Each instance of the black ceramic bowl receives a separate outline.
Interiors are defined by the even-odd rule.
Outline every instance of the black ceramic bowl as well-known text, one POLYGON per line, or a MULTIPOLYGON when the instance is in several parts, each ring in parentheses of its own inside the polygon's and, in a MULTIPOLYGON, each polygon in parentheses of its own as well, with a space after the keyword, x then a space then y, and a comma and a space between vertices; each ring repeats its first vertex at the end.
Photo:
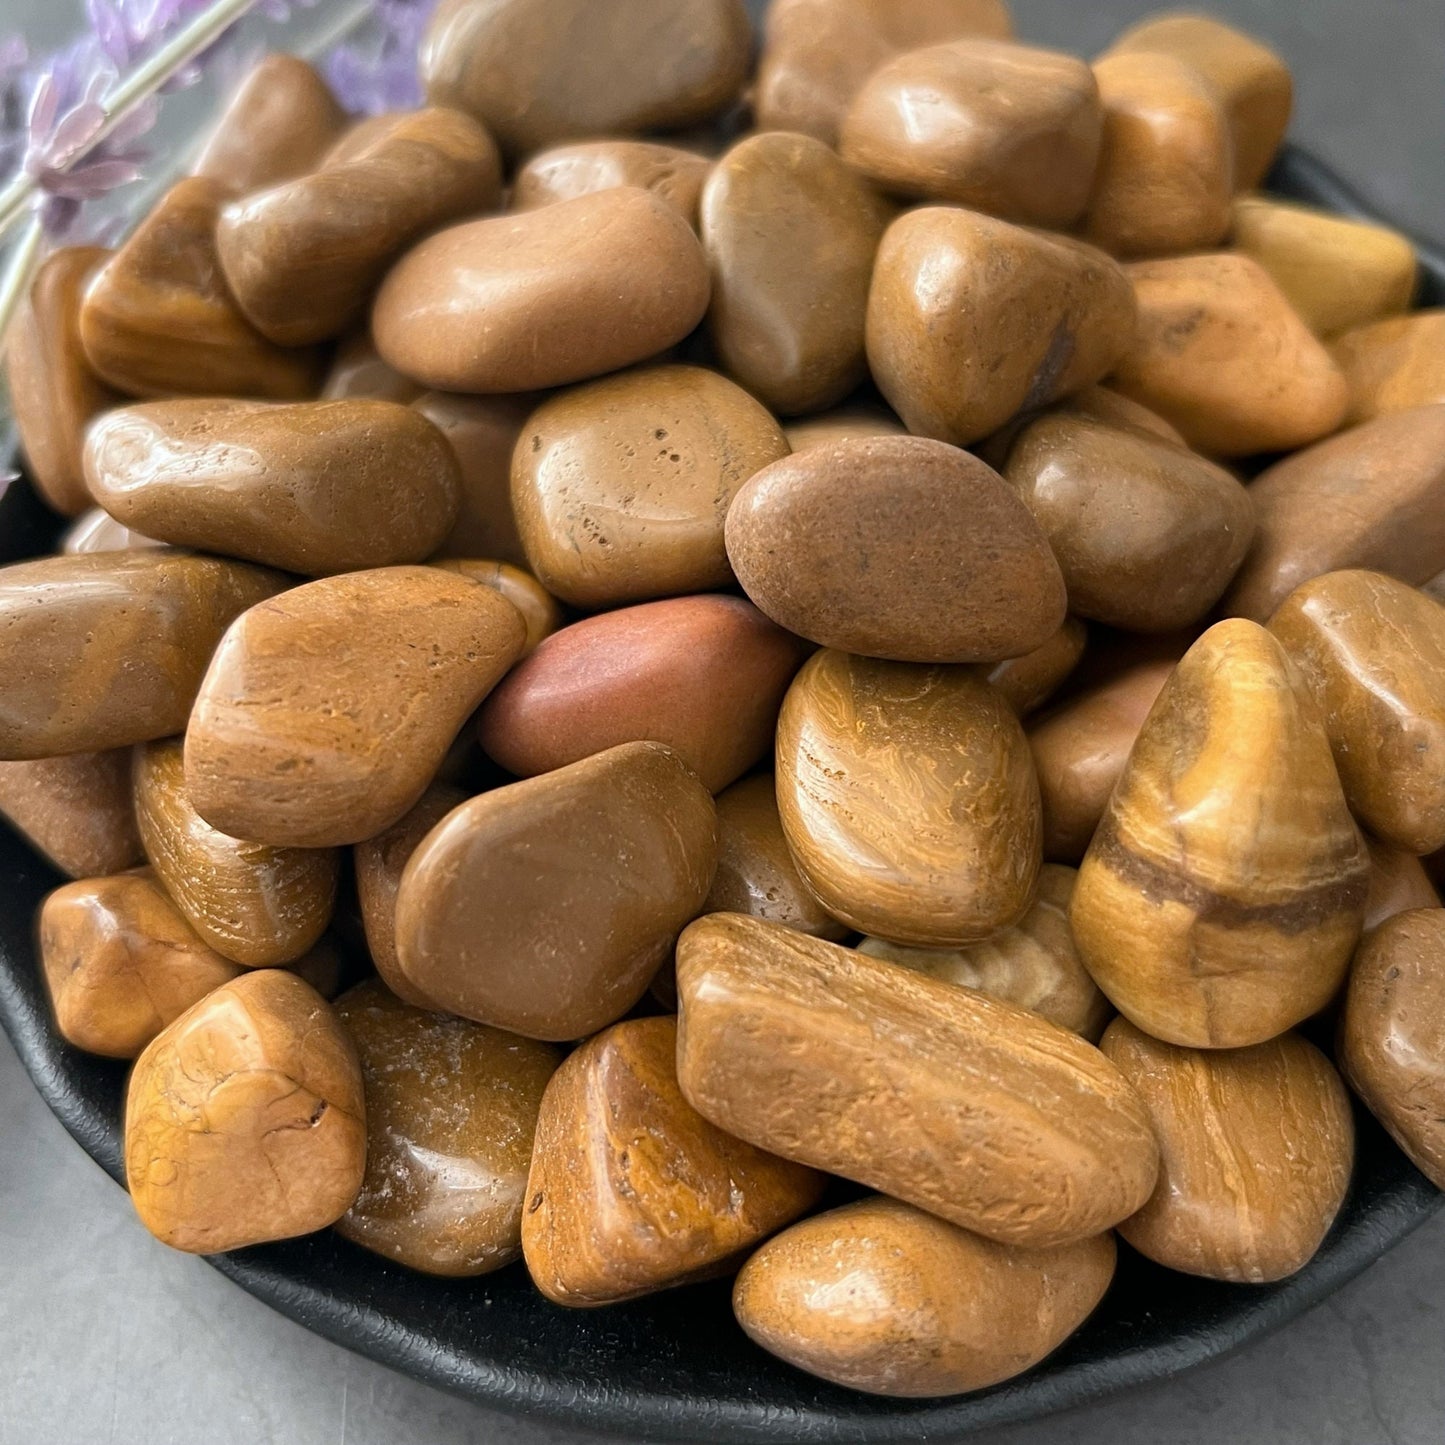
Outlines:
MULTIPOLYGON (((1354 1188, 1324 1246, 1307 1267, 1288 1281, 1259 1289, 1219 1284, 1167 1272, 1122 1248, 1118 1278, 1094 1318, 1055 1355, 1021 1379, 971 1396, 935 1401, 891 1401, 855 1394, 807 1377, 750 1344, 732 1320, 726 1283, 691 1287, 603 1310, 569 1311, 550 1305, 533 1289, 520 1264, 480 1280, 442 1280, 409 1272, 327 1233, 208 1260, 252 1294, 311 1330, 396 1369, 487 1405, 641 1439, 864 1442, 938 1440, 988 1426, 1035 1417, 1219 1357, 1299 1314, 1356 1275, 1440 1207, 1440 1197, 1361 1110, 1354 1188)), ((59 878, 10 832, 0 827, 0 1019, 43 1097, 77 1141, 114 1178, 121 1179, 119 1128, 124 1066, 82 1054, 58 1039, 39 980, 32 930, 36 905, 59 878)), ((1271 177, 1274 191, 1351 214, 1366 212, 1339 179, 1307 155, 1289 149, 1271 177)), ((0 561, 47 551, 57 525, 22 484, 0 500, 0 561)), ((1423 253, 1422 304, 1445 304, 1445 256, 1423 253)))

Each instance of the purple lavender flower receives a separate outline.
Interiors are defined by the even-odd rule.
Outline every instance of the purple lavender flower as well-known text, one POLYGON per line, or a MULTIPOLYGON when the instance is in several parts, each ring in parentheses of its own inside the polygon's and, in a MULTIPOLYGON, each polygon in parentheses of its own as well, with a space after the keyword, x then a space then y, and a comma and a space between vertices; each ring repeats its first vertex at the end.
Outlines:
POLYGON ((371 115, 417 107, 422 101, 416 62, 417 51, 438 0, 376 0, 374 38, 337 46, 323 63, 324 75, 344 106, 353 113, 371 115))

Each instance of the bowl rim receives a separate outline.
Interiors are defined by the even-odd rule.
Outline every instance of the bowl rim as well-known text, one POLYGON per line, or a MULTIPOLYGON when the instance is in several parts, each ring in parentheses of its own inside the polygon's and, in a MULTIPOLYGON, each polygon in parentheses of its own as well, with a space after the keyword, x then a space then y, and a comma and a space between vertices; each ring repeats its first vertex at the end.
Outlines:
MULTIPOLYGON (((977 1393, 931 1401, 882 1400, 815 1382, 759 1351, 726 1362, 727 1371, 753 1373, 726 1397, 617 1382, 587 1347, 559 1345, 552 1369, 518 1366, 439 1337, 377 1301, 428 1277, 410 1275, 328 1233, 207 1258, 207 1263, 279 1312, 339 1345, 483 1406, 638 1439, 779 1442, 882 1442, 956 1438, 989 1427, 1035 1419, 1216 1360, 1275 1329, 1333 1293, 1435 1213, 1445 1201, 1357 1105, 1361 1145, 1350 1198, 1320 1252, 1298 1274, 1267 1287, 1225 1286, 1171 1274, 1171 1298, 1150 1303, 1147 1293, 1114 1322, 1107 1350, 1089 1350, 1090 1333, 1117 1292, 1162 1273, 1121 1247, 1121 1275, 1095 1318, 1048 1360, 1014 1381, 977 1393), (1181 1295, 1200 1311, 1165 1328, 1160 1323, 1181 1295), (786 1399, 771 1398, 758 1380, 791 1380, 786 1399)), ((120 1183, 119 1099, 126 1065, 82 1054, 58 1039, 40 980, 27 908, 0 910, 0 1022, 47 1105, 91 1158, 120 1183)), ((1269 178, 1268 193, 1364 219, 1385 220, 1329 167, 1305 150, 1287 144, 1269 178)), ((49 519, 20 487, 4 497, 5 558, 41 549, 49 519)), ((22 896, 48 891, 58 878, 6 828, 0 831, 0 868, 22 896)), ((1419 251, 1424 303, 1445 304, 1445 251, 1412 237, 1419 251)), ((490 1305, 488 1278, 443 1282, 476 1313, 490 1305)), ((689 1330, 688 1290, 658 1295, 673 1329, 689 1330)), ((584 1316, 554 1308, 561 1335, 584 1316)), ((441 1297, 442 1283, 416 1287, 441 1297)))

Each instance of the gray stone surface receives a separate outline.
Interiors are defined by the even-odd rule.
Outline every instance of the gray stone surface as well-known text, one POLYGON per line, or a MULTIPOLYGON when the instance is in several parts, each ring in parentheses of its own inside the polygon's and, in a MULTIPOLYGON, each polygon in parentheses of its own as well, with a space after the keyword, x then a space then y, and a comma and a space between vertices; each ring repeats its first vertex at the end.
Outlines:
MULTIPOLYGON (((198 1261, 168 1252, 141 1231, 121 1194, 73 1145, 34 1094, 7 1045, 0 1047, 0 1445, 548 1445, 582 1445, 583 1436, 481 1411, 339 1350, 265 1309, 198 1261)), ((1239 1356, 1185 1377, 1046 1421, 975 1438, 984 1445, 1438 1445, 1445 1436, 1445 1217, 1427 1226, 1327 1304, 1239 1356)), ((1445 239, 1445 0, 1216 0, 1212 8, 1270 36, 1297 69, 1300 98, 1295 132, 1402 222, 1445 239)), ((1024 37, 1090 51, 1149 7, 1143 0, 1014 0, 1024 37)), ((0 30, 32 16, 31 34, 47 39, 65 33, 64 8, 50 0, 4 0, 0 30)))

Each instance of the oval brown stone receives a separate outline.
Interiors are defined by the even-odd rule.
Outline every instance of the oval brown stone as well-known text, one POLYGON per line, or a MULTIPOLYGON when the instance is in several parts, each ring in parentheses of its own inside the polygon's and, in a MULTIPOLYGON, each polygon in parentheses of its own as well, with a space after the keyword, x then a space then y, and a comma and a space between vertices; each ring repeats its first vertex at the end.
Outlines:
POLYGON ((80 462, 84 431, 91 419, 119 399, 93 371, 81 345, 79 322, 80 297, 90 278, 112 253, 99 247, 65 247, 51 253, 41 263, 6 332, 5 373, 11 409, 33 483, 49 506, 67 516, 75 516, 93 505, 80 462))
POLYGON ((1262 267, 1245 255, 1217 253, 1139 262, 1127 267, 1138 302, 1138 324, 1133 344, 1114 371, 1110 384, 1175 424, 1190 445, 1208 454, 1227 457, 1298 448, 1329 434, 1345 420, 1348 395, 1344 376, 1262 267))
POLYGON ((701 236, 713 278, 707 330, 724 369, 776 411, 788 414, 815 411, 834 404, 856 388, 867 374, 864 325, 874 254, 894 211, 827 146, 807 136, 766 132, 740 141, 715 164, 701 198, 701 236))
POLYGON ((862 406, 846 406, 830 411, 791 420, 784 428, 784 433, 794 453, 839 441, 887 436, 907 435, 906 427, 884 407, 862 406))
POLYGON ((648 191, 624 186, 524 213, 465 223, 429 237, 400 260, 383 283, 373 313, 373 331, 381 354, 398 370, 438 389, 485 393, 530 391, 585 379, 652 357, 685 337, 704 316, 709 292, 706 262, 695 234, 675 209, 648 191))
POLYGON ((153 548, 164 545, 126 527, 100 508, 93 508, 79 516, 62 535, 59 551, 65 555, 153 548))
POLYGON ((1421 586, 1445 568, 1445 404, 1415 409, 1354 427, 1280 461, 1260 474, 1249 488, 1258 522, 1254 544, 1223 603, 1227 611, 1264 623, 1295 587, 1323 573, 1348 568, 1367 568, 1421 586))
POLYGON ((529 565, 549 591, 576 606, 592 609, 676 593, 705 591, 730 585, 733 579, 724 546, 724 520, 734 495, 757 470, 788 454, 789 447, 775 419, 751 395, 716 373, 693 366, 664 365, 608 377, 565 392, 543 403, 531 416, 518 439, 511 466, 512 503, 529 565))
POLYGON ((1350 397, 1347 421, 1360 422, 1421 406, 1445 403, 1445 308, 1436 308, 1383 320, 1345 332, 1335 343, 1331 353, 1345 375, 1350 397))
POLYGON ((539 582, 527 572, 503 562, 480 558, 448 557, 433 561, 430 565, 444 571, 454 573, 495 591, 513 605, 522 617, 525 629, 525 638, 520 657, 527 657, 542 640, 559 630, 564 620, 561 607, 539 582))
POLYGON ((927 207, 907 212, 890 226, 879 248, 869 299, 866 326, 867 353, 875 382, 912 432, 965 446, 990 434, 1020 411, 1040 407, 1100 380, 1121 358, 1134 339, 1135 303, 1128 276, 1105 254, 1070 238, 1047 235, 954 207, 927 207))
POLYGON ((768 752, 782 698, 805 650, 796 638, 778 628, 742 598, 702 594, 645 604, 584 619, 547 638, 496 690, 479 713, 478 736, 486 752, 510 772, 526 777, 547 772, 625 742, 652 740, 672 747, 713 793, 727 786, 768 752))
POLYGON ((1003 474, 1038 522, 1062 571, 1071 612, 1130 631, 1168 632, 1201 619, 1219 599, 1246 555, 1255 527, 1250 493, 1228 471, 1140 427, 1104 422, 1065 406, 1028 424, 1011 447, 1003 474))
POLYGON ((173 739, 137 750, 134 771, 135 807, 139 831, 149 861, 175 905, 204 941, 224 957, 249 968, 267 968, 297 960, 317 943, 331 918, 340 870, 336 850, 280 848, 227 836, 199 816, 187 795, 181 741, 173 739))
POLYGON ((269 339, 288 347, 333 337, 358 318, 391 260, 434 228, 495 207, 501 192, 501 161, 492 138, 470 117, 455 110, 428 108, 397 117, 350 157, 229 204, 220 216, 216 233, 217 255, 234 298, 251 323, 269 339))
POLYGON ((1040 707, 1068 677, 1084 655, 1088 638, 1086 625, 1076 618, 1066 617, 1060 627, 1034 649, 1016 658, 1005 659, 984 669, 986 680, 1002 693, 1017 713, 1023 717, 1040 707))
POLYGON ((1445 1187, 1445 1059, 1445 910, 1435 907, 1402 912, 1384 922, 1364 939, 1354 960, 1339 1036, 1339 1059, 1347 1080, 1413 1163, 1438 1187, 1445 1187))
POLYGON ((1026 508, 989 467, 959 449, 917 437, 841 441, 781 460, 764 469, 741 489, 728 512, 726 538, 729 561, 744 589, 757 605, 783 627, 826 646, 870 656, 921 662, 990 661, 1026 653, 1046 641, 1062 624, 1066 602, 1061 575, 1042 533, 1026 508))
POLYGON ((388 401, 360 400, 281 404, 187 399, 111 410, 89 430, 85 453, 86 474, 94 496, 115 519, 157 540, 223 553, 302 574, 321 575, 423 560, 436 548, 455 522, 460 487, 457 463, 444 437, 412 408, 388 401))
POLYGON ((255 64, 243 78, 215 124, 194 167, 194 174, 214 179, 232 193, 243 194, 282 182, 314 169, 347 126, 347 116, 326 83, 312 66, 296 55, 271 52, 255 64))
POLYGON ((412 403, 422 395, 421 388, 409 378, 403 376, 381 359, 367 330, 358 327, 338 343, 329 372, 320 392, 320 400, 344 400, 367 399, 412 403))
POLYGON ((851 1204, 797 1224, 759 1249, 740 1272, 732 1298, 738 1322, 754 1342, 801 1369, 850 1389, 897 1398, 945 1396, 985 1388, 1024 1372, 1052 1352, 1089 1317, 1113 1279, 1116 1251, 1109 1233, 1050 1249, 1022 1249, 993 1242, 894 1200, 875 1198, 851 1204))
POLYGON ((1040 817, 1037 784, 1023 731, 1005 699, 970 670, 882 662, 824 650, 805 663, 784 701, 777 734, 778 803, 783 828, 799 870, 828 912, 859 931, 903 942, 939 947, 977 941, 1019 920, 1032 902, 1040 865, 1040 817))
POLYGON ((791 927, 810 935, 839 941, 848 935, 848 928, 825 912, 801 876, 789 850, 778 812, 775 777, 770 772, 746 777, 724 790, 716 799, 719 829, 718 865, 702 914, 719 912, 738 913, 791 927))
POLYGON ((618 1022, 574 1051, 553 1077, 542 1100, 521 1228, 527 1269, 542 1294, 559 1305, 595 1306, 635 1297, 717 1273, 742 1252, 813 1206, 825 1181, 813 1171, 763 1152, 709 1124, 684 1099, 676 1079, 677 1025, 673 1018, 655 1017, 618 1022))
POLYGON ((1111 1007, 1080 962, 1068 922, 1068 908, 1076 877, 1075 869, 1047 863, 1041 869, 1034 904, 1017 923, 976 944, 946 949, 922 948, 869 937, 857 944, 860 952, 889 961, 952 984, 973 989, 1030 1011, 1095 1042, 1112 1014, 1111 1007))
POLYGON ((1290 654, 1318 704, 1351 811, 1373 835, 1419 856, 1445 846, 1445 607, 1404 583, 1377 573, 1353 570, 1328 573, 1294 590, 1271 619, 1269 629, 1290 654))
POLYGON ((622 186, 632 186, 648 190, 675 207, 690 224, 696 224, 700 194, 713 162, 706 156, 670 145, 638 140, 601 140, 579 142, 556 147, 532 156, 517 172, 511 188, 511 209, 526 210, 622 186))
POLYGON ((270 968, 238 978, 208 995, 152 1041, 132 1070, 126 1100, 123 1143, 128 1187, 142 1223, 163 1242, 179 1250, 208 1254, 306 1234, 332 1223, 351 1205, 363 1178, 366 1146, 365 1103, 356 1051, 332 1008, 296 976, 270 968))
POLYGON ((314 848, 357 843, 391 826, 417 802, 467 717, 521 653, 525 630, 519 613, 499 592, 436 568, 385 568, 330 578, 291 590, 282 600, 254 607, 233 625, 220 644, 196 698, 185 739, 186 786, 192 804, 208 822, 230 834, 282 846, 314 848))
POLYGON ((1363 928, 1367 932, 1399 913, 1416 909, 1440 908, 1441 900, 1426 868, 1415 854, 1382 843, 1366 836, 1371 868, 1363 928))
POLYGON ((486 792, 453 810, 418 846, 403 875, 396 906, 396 949, 406 980, 441 1008, 531 1037, 563 1040, 585 1036, 621 1016, 639 1000, 679 931, 706 899, 716 861, 716 812, 698 777, 667 746, 640 742, 621 745, 541 777, 486 792))
POLYGON ((1043 1248, 1093 1236, 1137 1210, 1153 1188, 1158 1156, 1143 1104, 1116 1069, 1084 1040, 1026 1010, 777 925, 729 914, 715 914, 690 925, 678 943, 678 1079, 689 1103, 718 1127, 779 1155, 855 1180, 1001 1242, 1043 1248))
POLYGON ((1103 118, 1098 88, 1088 64, 1073 56, 1004 41, 971 38, 906 52, 875 70, 858 90, 842 122, 838 148, 845 163, 889 190, 908 197, 945 201, 1021 223, 1062 230, 1076 222, 1088 201, 1100 152, 1103 118))
POLYGON ((1319 717, 1285 651, 1264 628, 1238 618, 1215 625, 1190 649, 1166 683, 1139 735, 1082 864, 1070 912, 1076 943, 1089 971, 1122 1014, 1157 1038, 1192 1047, 1235 1048, 1269 1040, 1323 1007, 1339 988, 1361 929, 1368 879, 1368 855, 1346 803, 1319 717))
POLYGON ((741 0, 632 0, 627 5, 595 4, 593 0, 445 0, 432 16, 418 59, 428 100, 469 110, 488 124, 510 154, 522 154, 571 138, 681 128, 706 119, 728 105, 740 91, 750 62, 750 26, 741 0))
POLYGON ((182 732, 203 673, 220 637, 235 615, 282 589, 285 579, 276 573, 219 559, 159 549, 48 557, 0 568, 0 759, 45 759, 68 753, 102 751, 182 732))
POLYGON ((227 192, 219 182, 201 176, 181 180, 163 196, 87 286, 79 313, 80 336, 89 364, 106 382, 135 397, 220 396, 295 400, 314 395, 320 379, 319 357, 310 350, 279 347, 251 327, 227 289, 216 253, 215 229, 227 192))
POLYGON ((1100 1048, 1140 1093, 1149 1111, 1161 1151, 1160 1175, 1150 1200, 1118 1228, 1123 1237, 1149 1259, 1187 1274, 1257 1285, 1292 1275, 1314 1256, 1338 1213, 1349 1184, 1354 1153, 1354 1129, 1348 1095, 1335 1069, 1318 1049, 1294 1033, 1241 1050, 1180 1049, 1150 1037, 1122 1018, 1107 1029, 1100 1048))
POLYGON ((121 748, 97 753, 78 753, 43 759, 0 763, 0 814, 61 872, 74 879, 118 873, 142 861, 144 856, 135 822, 129 749, 121 748))
POLYGON ((520 1257, 520 1229, 534 1132, 543 1092, 561 1057, 555 1048, 467 1021, 407 1006, 374 980, 353 988, 336 1002, 336 1013, 358 1052, 365 1093, 367 1138, 366 1172, 358 1195, 335 1227, 342 1236, 412 1269, 443 1276, 476 1276, 494 1271, 520 1257))

